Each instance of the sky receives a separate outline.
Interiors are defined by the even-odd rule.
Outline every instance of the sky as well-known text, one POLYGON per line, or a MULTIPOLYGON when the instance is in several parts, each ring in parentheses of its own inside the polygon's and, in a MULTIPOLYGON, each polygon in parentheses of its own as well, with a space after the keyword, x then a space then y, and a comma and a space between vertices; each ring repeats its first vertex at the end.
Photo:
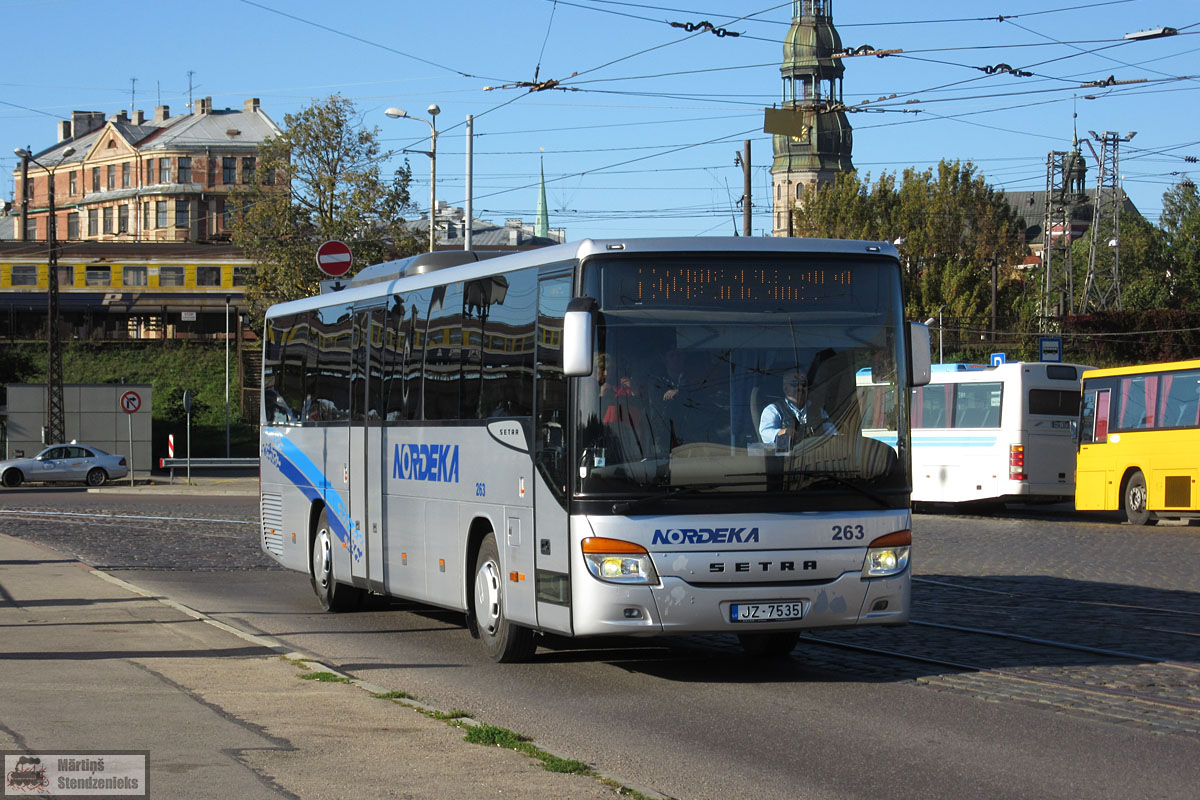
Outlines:
MULTIPOLYGON (((56 142, 56 122, 77 110, 116 112, 168 104, 173 114, 184 112, 191 98, 213 97, 213 108, 238 108, 252 96, 280 127, 288 115, 335 93, 353 101, 364 126, 378 128, 382 144, 412 165, 412 199, 426 211, 429 193, 429 125, 383 114, 391 106, 428 119, 428 106, 438 104, 437 197, 461 207, 467 195, 465 118, 474 116, 473 209, 477 219, 534 221, 540 173, 545 176, 551 228, 565 228, 567 240, 633 236, 730 235, 742 229, 742 169, 734 159, 751 140, 753 234, 770 233, 771 136, 763 133, 763 109, 781 101, 782 40, 791 22, 792 2, 559 0, 384 2, 289 0, 209 0, 199 3, 163 3, 156 0, 0 0, 6 66, 0 86, 0 198, 13 198, 14 147, 42 150, 56 142)), ((847 57, 843 89, 854 137, 853 163, 862 175, 928 168, 943 160, 971 161, 998 190, 1044 190, 1048 152, 1070 150, 1073 130, 1137 135, 1119 149, 1122 186, 1145 217, 1157 222, 1164 192, 1187 176, 1200 179, 1200 110, 1200 4, 1175 0, 982 0, 897 3, 872 0, 829 0, 844 47, 903 51, 894 55, 847 57), (1179 33, 1155 39, 1124 39, 1125 34, 1166 27, 1179 33)), ((1098 169, 1085 145, 1092 187, 1098 169)))

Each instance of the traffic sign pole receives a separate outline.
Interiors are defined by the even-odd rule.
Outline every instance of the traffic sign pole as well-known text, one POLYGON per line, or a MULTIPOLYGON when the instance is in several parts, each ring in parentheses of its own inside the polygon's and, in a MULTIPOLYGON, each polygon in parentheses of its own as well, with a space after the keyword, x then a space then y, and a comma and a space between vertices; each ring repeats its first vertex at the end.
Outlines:
POLYGON ((134 470, 133 447, 133 413, 127 414, 128 420, 129 448, 129 475, 130 487, 134 486, 134 470))
POLYGON ((141 397, 136 391, 130 390, 123 393, 120 397, 118 403, 119 408, 127 414, 128 420, 129 454, 129 468, 128 472, 130 485, 134 485, 133 429, 133 415, 141 408, 141 397))

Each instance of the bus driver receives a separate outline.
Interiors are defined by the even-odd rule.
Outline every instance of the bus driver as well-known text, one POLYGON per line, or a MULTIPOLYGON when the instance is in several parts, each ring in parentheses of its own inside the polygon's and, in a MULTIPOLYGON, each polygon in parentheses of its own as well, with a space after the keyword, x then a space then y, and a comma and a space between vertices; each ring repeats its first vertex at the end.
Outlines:
POLYGON ((811 436, 836 434, 836 430, 823 408, 812 409, 808 404, 808 378, 803 372, 791 371, 784 374, 782 381, 783 399, 767 405, 761 413, 759 425, 760 438, 765 443, 774 444, 777 451, 787 451, 797 440, 811 436))

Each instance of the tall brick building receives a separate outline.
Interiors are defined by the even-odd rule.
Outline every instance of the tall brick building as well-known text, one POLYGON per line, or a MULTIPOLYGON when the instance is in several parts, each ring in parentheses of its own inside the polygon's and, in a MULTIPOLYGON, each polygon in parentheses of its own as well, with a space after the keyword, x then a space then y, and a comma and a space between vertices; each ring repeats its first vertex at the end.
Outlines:
POLYGON ((102 112, 75 111, 70 121, 59 121, 56 144, 37 151, 13 173, 16 190, 14 209, 20 216, 15 231, 17 240, 45 240, 48 236, 50 179, 53 172, 57 238, 61 240, 119 242, 190 242, 227 241, 230 227, 226 199, 232 186, 252 180, 258 144, 281 133, 278 127, 260 107, 257 97, 246 100, 241 109, 214 110, 209 96, 197 102, 192 113, 172 116, 168 106, 158 106, 149 120, 141 111, 121 112, 106 119, 102 112))

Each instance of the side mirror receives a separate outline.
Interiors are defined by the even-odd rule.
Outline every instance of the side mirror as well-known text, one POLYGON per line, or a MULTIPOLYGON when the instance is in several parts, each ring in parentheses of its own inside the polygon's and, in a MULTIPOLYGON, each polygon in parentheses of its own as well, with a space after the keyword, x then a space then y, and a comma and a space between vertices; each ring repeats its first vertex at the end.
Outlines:
POLYGON ((580 377, 592 374, 593 368, 593 360, 596 300, 589 297, 581 297, 570 300, 565 315, 562 342, 564 375, 572 377, 580 377))
POLYGON ((930 336, 928 327, 924 324, 917 322, 909 322, 910 357, 912 380, 912 386, 925 386, 931 382, 931 374, 930 336))

